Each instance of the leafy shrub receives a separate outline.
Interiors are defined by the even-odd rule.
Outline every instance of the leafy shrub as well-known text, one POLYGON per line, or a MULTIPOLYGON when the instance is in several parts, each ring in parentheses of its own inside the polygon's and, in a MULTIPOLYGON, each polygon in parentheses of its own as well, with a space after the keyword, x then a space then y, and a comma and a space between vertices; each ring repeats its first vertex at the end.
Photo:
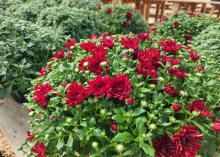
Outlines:
POLYGON ((219 76, 211 74, 208 67, 203 67, 207 59, 194 52, 191 47, 182 45, 170 40, 161 40, 151 39, 148 32, 143 34, 124 36, 106 36, 104 33, 99 39, 83 40, 79 44, 72 40, 65 44, 68 49, 54 54, 54 59, 47 64, 51 67, 51 71, 40 77, 32 81, 34 87, 32 91, 27 95, 28 103, 23 104, 30 110, 30 130, 28 133, 28 139, 22 148, 30 155, 47 156, 51 157, 62 156, 92 156, 90 157, 135 156, 143 157, 150 156, 165 156, 178 156, 182 157, 189 156, 194 156, 198 153, 208 157, 212 156, 215 151, 215 143, 219 142, 219 136, 216 132, 220 132, 219 125, 219 89, 220 85, 216 78, 219 76))
POLYGON ((213 25, 212 25, 207 28, 203 31, 196 37, 192 43, 192 44, 198 52, 199 52, 205 55, 210 58, 212 58, 215 62, 213 63, 217 65, 215 66, 218 67, 220 66, 220 23, 217 24, 213 25))
POLYGON ((142 16, 134 10, 131 6, 127 5, 114 4, 110 4, 108 5, 104 5, 99 12, 103 21, 104 27, 104 31, 109 33, 112 34, 124 33, 124 34, 132 32, 133 33, 137 33, 146 32, 147 28, 146 24, 142 16))
POLYGON ((78 40, 82 38, 88 38, 89 35, 94 34, 100 34, 98 33, 102 31, 102 23, 99 16, 96 12, 83 9, 71 8, 66 7, 62 6, 56 6, 58 7, 54 7, 48 8, 42 11, 38 20, 38 23, 43 26, 53 26, 53 27, 62 29, 64 34, 73 36, 74 38, 78 40))
POLYGON ((165 17, 163 21, 159 24, 157 25, 158 33, 164 37, 171 37, 176 40, 180 42, 183 42, 188 43, 203 30, 207 28, 207 27, 215 22, 213 19, 204 14, 205 15, 195 15, 194 13, 190 13, 180 12, 177 14, 172 15, 167 18, 165 17))
POLYGON ((2 9, 4 11, 8 9, 9 7, 16 6, 20 4, 22 4, 22 0, 0 0, 0 9, 2 9))
POLYGON ((0 16, 0 32, 1 36, 0 41, 0 84, 4 87, 0 89, 0 96, 3 97, 7 93, 11 91, 19 97, 18 94, 22 95, 26 93, 27 89, 30 85, 30 80, 35 77, 38 70, 47 62, 51 52, 55 50, 61 46, 65 38, 59 33, 59 30, 53 30, 52 28, 48 28, 40 27, 29 22, 10 18, 6 17, 0 16))
POLYGON ((101 4, 99 0, 82 0, 84 1, 80 0, 63 0, 62 5, 63 5, 67 7, 72 7, 70 8, 75 7, 81 9, 85 9, 94 10, 96 11, 97 9, 101 4))

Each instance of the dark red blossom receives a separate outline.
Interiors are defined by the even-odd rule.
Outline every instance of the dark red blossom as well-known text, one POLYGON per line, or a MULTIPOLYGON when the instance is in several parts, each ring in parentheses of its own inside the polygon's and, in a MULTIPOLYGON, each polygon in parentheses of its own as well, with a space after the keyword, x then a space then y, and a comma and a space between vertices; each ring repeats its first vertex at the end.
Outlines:
POLYGON ((111 14, 112 12, 112 8, 107 8, 105 12, 107 14, 111 14))
POLYGON ((165 57, 162 59, 162 62, 165 64, 168 62, 172 64, 172 65, 176 65, 180 63, 180 61, 181 63, 183 59, 181 58, 165 57))
POLYGON ((138 49, 139 45, 139 39, 137 38, 131 38, 127 36, 128 37, 125 37, 121 38, 121 44, 127 49, 131 49, 135 50, 138 49))
POLYGON ((129 25, 128 21, 124 21, 122 24, 123 27, 127 27, 129 25))
POLYGON ((204 66, 199 66, 195 69, 200 72, 204 71, 204 66))
POLYGON ((67 98, 66 102, 68 107, 74 106, 78 106, 77 105, 85 100, 89 94, 89 93, 88 89, 87 89, 81 85, 76 82, 73 81, 70 85, 67 90, 66 98, 67 96, 67 98))
POLYGON ((114 132, 118 131, 118 126, 116 122, 114 121, 112 121, 111 124, 111 131, 114 132))
POLYGON ((190 41, 192 40, 192 36, 188 34, 185 34, 184 36, 185 40, 190 41))
POLYGON ((173 74, 176 78, 185 78, 188 76, 185 74, 186 70, 181 68, 176 68, 168 67, 168 72, 173 74))
POLYGON ((99 76, 97 76, 95 80, 90 81, 86 82, 89 84, 89 91, 93 94, 98 98, 102 96, 105 96, 107 93, 110 87, 110 77, 107 75, 103 77, 99 76))
POLYGON ((36 157, 46 157, 47 156, 46 152, 46 148, 45 144, 41 142, 37 142, 33 148, 32 147, 31 152, 37 155, 36 157))
POLYGON ((47 73, 51 71, 52 70, 50 66, 49 66, 42 68, 39 72, 40 77, 41 76, 45 76, 46 74, 47 73))
POLYGON ((61 83, 60 85, 65 88, 67 88, 65 87, 69 84, 67 83, 61 83))
POLYGON ((141 33, 136 36, 142 41, 147 41, 145 40, 152 41, 152 38, 150 38, 150 34, 152 33, 149 32, 145 33, 141 33))
POLYGON ((160 20, 161 23, 167 20, 168 19, 167 16, 162 16, 162 18, 160 20))
POLYGON ((135 101, 134 102, 134 98, 130 97, 125 100, 128 105, 132 105, 135 101))
POLYGON ((205 109, 204 104, 205 106, 205 101, 201 100, 195 100, 197 101, 192 101, 188 106, 189 111, 192 112, 194 111, 199 112, 201 117, 214 117, 215 115, 209 112, 209 109, 205 109))
POLYGON ((212 130, 218 133, 220 133, 220 119, 218 119, 214 121, 211 123, 212 130))
POLYGON ((39 84, 35 85, 34 90, 35 91, 34 96, 34 101, 39 104, 42 108, 46 108, 48 104, 49 96, 47 95, 52 89, 52 88, 48 83, 44 84, 38 83, 39 84))
POLYGON ((54 52, 53 54, 56 59, 60 59, 64 58, 64 50, 60 50, 59 52, 54 52))
POLYGON ((111 37, 110 38, 106 38, 101 40, 100 42, 103 47, 106 48, 110 48, 110 49, 114 47, 114 43, 113 43, 116 39, 111 37))
POLYGON ((108 63, 107 59, 103 57, 91 57, 88 62, 88 70, 91 72, 95 73, 96 75, 101 73, 104 72, 105 69, 108 69, 108 67, 107 65, 104 69, 100 64, 103 62, 104 62, 108 63))
POLYGON ((200 57, 200 55, 196 53, 195 54, 192 50, 190 53, 190 57, 192 61, 197 61, 200 57))
POLYGON ((79 66, 79 70, 82 71, 88 70, 88 67, 85 67, 84 64, 85 63, 87 62, 88 64, 88 61, 92 58, 90 57, 86 57, 88 58, 84 58, 80 61, 79 66))
POLYGON ((75 39, 71 39, 71 40, 65 43, 64 45, 65 47, 70 49, 70 48, 76 44, 76 40, 75 39))
POLYGON ((133 14, 129 11, 125 14, 127 15, 125 16, 128 20, 131 19, 133 14))
POLYGON ((174 103, 176 104, 172 104, 172 109, 176 112, 177 112, 181 110, 181 105, 179 104, 174 103))
POLYGON ((173 136, 172 141, 175 143, 176 147, 176 152, 179 157, 195 157, 197 153, 201 148, 201 144, 200 144, 202 140, 203 140, 202 135, 197 128, 197 127, 190 125, 186 126, 182 126, 184 127, 177 133, 173 136))
POLYGON ((30 142, 34 140, 34 136, 29 132, 31 131, 28 131, 26 132, 28 141, 30 141, 30 142))
POLYGON ((117 98, 121 100, 125 100, 128 95, 132 92, 131 86, 132 86, 131 82, 128 77, 127 75, 119 75, 115 76, 111 79, 110 84, 110 88, 107 94, 107 97, 110 98, 117 98))
POLYGON ((153 145, 156 153, 155 152, 155 157, 177 157, 176 151, 176 147, 172 140, 166 135, 163 135, 161 138, 153 141, 153 145))
POLYGON ((181 49, 182 45, 181 44, 177 44, 175 41, 169 40, 165 40, 167 41, 160 41, 160 44, 166 52, 170 52, 171 53, 177 54, 177 52, 181 49))
POLYGON ((168 95, 173 97, 174 96, 178 95, 180 92, 179 90, 174 89, 173 85, 170 83, 165 87, 164 86, 164 90, 168 95))
POLYGON ((195 17, 196 15, 196 13, 194 12, 188 12, 188 15, 191 17, 195 17))
POLYGON ((89 39, 99 39, 99 36, 95 34, 93 34, 89 36, 89 39))
POLYGON ((96 48, 96 43, 92 42, 84 42, 80 44, 80 47, 84 50, 91 52, 96 48))
POLYGON ((174 21, 173 23, 173 27, 176 27, 174 28, 179 27, 180 23, 178 21, 174 21))

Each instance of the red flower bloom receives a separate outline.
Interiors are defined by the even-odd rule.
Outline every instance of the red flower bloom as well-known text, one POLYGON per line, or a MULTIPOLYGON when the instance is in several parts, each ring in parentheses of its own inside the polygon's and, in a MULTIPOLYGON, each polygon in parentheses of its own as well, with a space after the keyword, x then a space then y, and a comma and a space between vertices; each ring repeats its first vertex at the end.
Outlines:
POLYGON ((71 40, 65 43, 65 47, 70 49, 70 48, 76 44, 76 40, 75 39, 71 39, 71 40))
POLYGON ((89 36, 89 39, 99 39, 99 36, 95 34, 93 34, 89 36))
POLYGON ((211 126, 213 130, 214 131, 218 133, 220 133, 220 119, 219 119, 215 120, 215 121, 211 123, 211 126))
POLYGON ((183 128, 177 133, 173 136, 172 141, 175 143, 176 147, 176 152, 178 156, 183 157, 194 157, 201 148, 200 142, 202 141, 202 134, 200 134, 199 130, 194 126, 189 125, 187 126, 183 126, 183 128))
POLYGON ((105 12, 107 14, 111 14, 112 12, 112 8, 107 8, 105 12))
POLYGON ((176 112, 177 112, 181 110, 181 105, 179 104, 172 104, 172 109, 176 112))
POLYGON ((173 97, 174 96, 178 95, 180 91, 175 89, 174 88, 172 84, 170 82, 164 89, 164 90, 168 95, 173 97))
POLYGON ((28 141, 30 141, 30 142, 34 140, 34 136, 32 135, 31 135, 30 131, 28 131, 26 132, 28 141))
POLYGON ((118 131, 118 127, 116 122, 114 121, 112 121, 111 124, 111 131, 114 132, 118 131))
POLYGON ((147 40, 152 41, 151 37, 150 39, 150 34, 152 33, 148 32, 146 33, 141 33, 136 36, 142 41, 146 41, 147 40))
POLYGON ((42 84, 38 83, 34 88, 35 93, 34 94, 34 101, 38 103, 42 108, 46 108, 48 104, 49 97, 47 95, 52 89, 52 88, 48 83, 44 84, 42 84))
POLYGON ((179 51, 181 49, 182 45, 181 44, 177 44, 175 41, 169 40, 165 40, 167 41, 160 41, 160 44, 166 52, 171 52, 175 54, 178 52, 176 51, 179 51))
POLYGON ((176 22, 173 22, 173 27, 176 27, 174 28, 179 27, 180 23, 178 21, 174 21, 176 22))
POLYGON ((107 94, 107 97, 110 98, 119 98, 121 100, 125 100, 125 99, 132 91, 131 86, 132 86, 131 82, 128 77, 127 75, 119 75, 115 76, 111 79, 110 84, 110 89, 107 94))
POLYGON ((180 63, 181 61, 182 63, 182 58, 176 58, 170 57, 166 57, 162 59, 162 62, 165 64, 168 62, 172 64, 172 65, 176 65, 180 63))
POLYGON ((214 117, 215 115, 209 112, 209 109, 205 109, 204 106, 205 105, 205 101, 201 100, 195 100, 197 101, 192 101, 188 106, 189 111, 192 112, 194 111, 199 112, 201 117, 214 117))
POLYGON ((188 12, 188 15, 191 17, 195 17, 196 15, 196 13, 194 12, 188 12))
POLYGON ((196 70, 201 72, 204 71, 204 66, 198 66, 196 69, 196 70))
POLYGON ((105 38, 107 39, 103 39, 100 41, 102 46, 107 48, 111 48, 110 49, 114 47, 114 43, 113 43, 115 40, 115 38, 105 38))
POLYGON ((56 52, 53 53, 54 57, 58 59, 62 59, 64 56, 64 50, 60 50, 58 53, 56 52))
MULTIPOLYGON (((100 73, 104 72, 104 70, 102 66, 99 64, 102 62, 108 62, 107 59, 106 59, 103 57, 92 57, 91 59, 90 57, 88 64, 89 62, 88 67, 88 68, 90 72, 94 72, 96 74, 100 74, 100 73)), ((108 69, 108 66, 104 67, 107 69, 108 69)))
POLYGON ((129 54, 125 54, 121 57, 126 60, 129 59, 130 59, 130 58, 129 54))
POLYGON ((51 71, 52 70, 51 67, 48 66, 43 68, 39 71, 39 75, 41 76, 45 76, 46 73, 51 71))
POLYGON ((172 141, 167 135, 163 135, 161 138, 153 141, 153 145, 156 153, 155 156, 156 157, 177 157, 175 144, 172 141))
POLYGON ((36 153, 37 155, 37 157, 46 157, 47 156, 46 152, 46 148, 45 144, 41 142, 37 142, 33 148, 31 149, 32 153, 36 153))
POLYGON ((190 57, 192 61, 197 61, 200 57, 200 55, 196 53, 195 54, 192 50, 190 53, 190 57))
POLYGON ((80 44, 80 47, 84 50, 91 52, 96 48, 96 43, 90 42, 84 42, 80 44))
POLYGON ((89 94, 89 93, 88 89, 87 89, 81 85, 76 82, 72 82, 69 87, 68 87, 66 96, 68 99, 66 101, 68 107, 75 106, 76 106, 80 103, 86 99, 89 94))
POLYGON ((134 103, 134 101, 135 103, 134 98, 130 97, 125 100, 128 105, 130 105, 134 103))
POLYGON ((187 71, 181 68, 176 68, 168 67, 168 72, 174 74, 175 77, 178 78, 186 78, 187 77, 185 73, 187 71))
POLYGON ((184 36, 185 40, 190 41, 192 40, 192 36, 188 34, 187 34, 185 35, 184 36))
POLYGON ((132 17, 132 13, 129 11, 127 12, 125 17, 128 19, 131 19, 132 17))
POLYGON ((161 17, 160 22, 163 22, 167 20, 168 19, 167 16, 162 16, 162 19, 161 17))
POLYGON ((137 38, 136 38, 125 37, 121 38, 121 44, 127 49, 131 49, 135 50, 138 49, 139 45, 139 39, 137 38))
POLYGON ((123 27, 126 27, 130 24, 126 21, 124 21, 122 24, 123 27))
POLYGON ((89 91, 92 93, 98 98, 102 96, 106 95, 106 94, 108 91, 110 87, 110 77, 107 75, 103 77, 102 77, 98 75, 95 80, 90 81, 86 82, 89 84, 89 91))
POLYGON ((84 63, 89 61, 91 58, 92 57, 87 57, 89 58, 84 58, 80 61, 79 66, 79 70, 81 71, 88 70, 88 67, 86 67, 85 68, 84 63))
POLYGON ((60 85, 65 88, 67 88, 65 87, 69 84, 67 83, 61 83, 60 85))

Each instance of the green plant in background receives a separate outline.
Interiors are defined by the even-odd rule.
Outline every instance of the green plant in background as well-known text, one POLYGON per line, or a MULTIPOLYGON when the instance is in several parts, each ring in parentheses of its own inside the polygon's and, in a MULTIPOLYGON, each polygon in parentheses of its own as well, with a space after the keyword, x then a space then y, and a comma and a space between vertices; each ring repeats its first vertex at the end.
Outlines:
POLYGON ((191 13, 179 12, 179 13, 172 15, 167 18, 166 18, 160 23, 157 26, 158 33, 164 37, 172 38, 178 41, 186 44, 190 42, 194 39, 194 37, 198 35, 201 31, 205 29, 210 25, 216 22, 214 21, 217 21, 211 18, 207 15, 197 15, 193 13, 191 13))
POLYGON ((92 10, 96 11, 101 4, 99 0, 63 0, 61 4, 67 7, 69 7, 73 8, 73 7, 81 9, 85 9, 92 10))
POLYGON ((116 157, 145 157, 166 156, 193 157, 199 154, 204 157, 209 157, 213 156, 220 141, 219 128, 220 119, 219 106, 220 99, 218 75, 210 73, 210 67, 204 67, 208 59, 194 51, 191 47, 180 44, 173 41, 154 38, 148 33, 134 35, 123 35, 103 36, 98 39, 86 40, 77 43, 73 40, 66 43, 66 50, 54 54, 54 59, 47 64, 52 69, 33 81, 33 88, 27 96, 28 102, 24 104, 30 111, 29 123, 30 129, 27 140, 22 148, 29 156, 33 155, 53 157, 67 156, 116 157))
POLYGON ((30 80, 36 77, 38 71, 45 65, 53 51, 59 49, 62 45, 62 43, 66 38, 62 35, 58 29, 54 30, 53 28, 47 28, 35 25, 29 22, 21 20, 13 19, 14 18, 0 16, 0 36, 1 34, 0 43, 0 85, 2 86, 0 89, 0 98, 4 97, 5 94, 12 92, 16 97, 21 98, 27 91, 30 85, 30 80))
POLYGON ((1 8, 3 12, 4 11, 8 9, 8 8, 13 6, 14 7, 15 7, 23 3, 23 1, 21 0, 0 0, 0 10, 1 8))
POLYGON ((104 31, 109 33, 110 34, 124 33, 124 34, 132 32, 133 33, 147 32, 147 27, 146 23, 141 15, 135 11, 135 9, 128 5, 112 4, 108 4, 110 5, 103 5, 99 11, 99 13, 103 22, 104 26, 104 31))
POLYGON ((220 23, 219 23, 212 25, 207 28, 204 30, 196 37, 195 38, 192 43, 193 47, 195 47, 196 50, 207 57, 213 59, 214 63, 214 66, 215 64, 216 68, 220 68, 220 23))
POLYGON ((42 11, 38 19, 38 24, 42 26, 47 26, 45 27, 51 26, 55 28, 58 28, 63 30, 63 34, 70 35, 74 38, 78 40, 85 38, 87 38, 92 34, 99 34, 102 30, 102 21, 99 16, 97 12, 84 9, 71 8, 63 6, 56 6, 58 7, 54 7, 48 8, 42 11))

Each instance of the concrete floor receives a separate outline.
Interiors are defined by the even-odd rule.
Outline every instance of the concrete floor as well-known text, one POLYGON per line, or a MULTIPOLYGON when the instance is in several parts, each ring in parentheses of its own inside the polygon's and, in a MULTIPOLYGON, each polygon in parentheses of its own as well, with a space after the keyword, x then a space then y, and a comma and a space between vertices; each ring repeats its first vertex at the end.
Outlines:
POLYGON ((0 129, 3 130, 4 133, 8 141, 8 142, 16 155, 16 157, 23 157, 25 156, 21 153, 23 152, 18 151, 19 148, 26 138, 26 132, 28 129, 27 118, 28 120, 28 112, 26 109, 22 108, 22 105, 17 103, 9 96, 6 99, 2 100, 0 100, 0 129))

